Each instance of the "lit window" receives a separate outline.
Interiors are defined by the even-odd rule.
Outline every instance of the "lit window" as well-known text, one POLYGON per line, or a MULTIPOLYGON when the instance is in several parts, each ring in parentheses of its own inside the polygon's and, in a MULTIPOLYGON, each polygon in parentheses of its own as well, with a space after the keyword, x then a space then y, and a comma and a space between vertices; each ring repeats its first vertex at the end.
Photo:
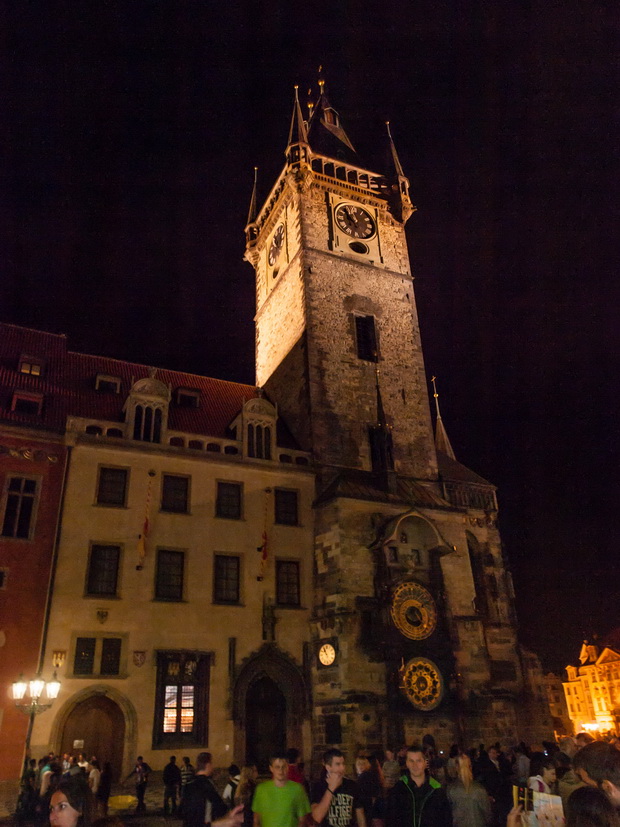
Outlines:
POLYGON ((122 636, 102 636, 77 637, 74 656, 73 671, 74 677, 89 676, 119 676, 121 668, 121 657, 123 640, 122 636))
POLYGON ((117 593, 118 574, 120 555, 120 546, 114 545, 93 544, 91 547, 87 580, 87 595, 100 596, 115 597, 117 593))
POLYGON ((278 605, 283 606, 300 606, 300 588, 299 565, 299 561, 290 561, 276 560, 276 600, 278 605))
POLYGON ((28 357, 24 357, 20 360, 19 367, 19 372, 26 375, 39 376, 42 374, 42 362, 34 360, 28 357))
POLYGON ((154 746, 163 745, 194 745, 207 743, 209 672, 210 668, 210 656, 207 652, 157 652, 157 683, 154 736, 154 746))
POLYGON ((217 482, 216 512, 216 516, 229 519, 241 519, 242 501, 242 486, 240 483, 226 482, 217 482))
POLYGON ((166 601, 181 601, 183 597, 184 559, 184 551, 179 551, 159 549, 157 555, 157 565, 155 591, 155 599, 166 601))
POLYGON ((214 562, 214 588, 213 601, 219 603, 238 603, 240 591, 240 559, 238 556, 226 555, 215 555, 214 562))
POLYGON ((294 490, 275 489, 275 522, 279 524, 290 525, 298 525, 298 492, 294 490))
POLYGON ((4 515, 2 529, 2 536, 23 539, 30 539, 34 528, 34 517, 37 498, 37 483, 35 479, 15 476, 7 478, 5 497, 4 515))
POLYGON ((120 507, 124 507, 126 504, 127 486, 129 473, 127 469, 111 467, 100 467, 99 472, 96 500, 97 504, 120 507))
POLYGON ((162 491, 161 510, 176 513, 187 513, 189 510, 189 486, 190 478, 186 476, 163 474, 162 491))

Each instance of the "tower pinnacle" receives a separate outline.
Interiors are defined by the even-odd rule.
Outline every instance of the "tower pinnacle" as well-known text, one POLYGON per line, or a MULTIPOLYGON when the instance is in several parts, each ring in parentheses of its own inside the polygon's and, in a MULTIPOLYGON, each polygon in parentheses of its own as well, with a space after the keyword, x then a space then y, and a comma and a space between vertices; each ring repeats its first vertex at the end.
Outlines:
POLYGON ((258 167, 254 166, 254 180, 248 215, 246 226, 246 236, 248 242, 253 241, 256 239, 257 232, 255 222, 258 213, 257 206, 257 181, 258 167))
POLYGON ((456 459, 455 455, 443 423, 441 416, 439 404, 439 396, 436 385, 436 378, 434 375, 431 379, 433 386, 436 411, 436 424, 435 441, 436 449, 447 455, 452 459, 456 459))
POLYGON ((416 209, 412 204, 409 194, 409 180, 405 175, 398 155, 395 147, 390 128, 390 122, 386 121, 390 160, 393 167, 393 175, 396 180, 393 187, 393 194, 392 199, 393 205, 399 217, 404 223, 416 209))
POLYGON ((308 162, 309 156, 308 130, 307 125, 303 118, 298 95, 298 86, 295 85, 293 110, 286 151, 287 162, 291 167, 298 168, 308 162))

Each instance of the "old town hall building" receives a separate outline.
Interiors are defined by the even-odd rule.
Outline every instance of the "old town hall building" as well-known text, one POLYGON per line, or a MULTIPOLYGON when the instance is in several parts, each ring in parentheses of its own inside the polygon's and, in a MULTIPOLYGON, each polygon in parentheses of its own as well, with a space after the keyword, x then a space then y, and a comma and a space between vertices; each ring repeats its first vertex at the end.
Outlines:
MULTIPOLYGON (((63 687, 52 709, 37 717, 32 736, 33 752, 80 749, 112 762, 118 776, 140 752, 153 767, 163 766, 171 750, 191 755, 208 746, 219 765, 250 758, 263 764, 271 749, 296 745, 309 763, 328 745, 340 745, 350 757, 359 746, 397 745, 431 732, 440 744, 544 738, 546 721, 529 686, 517 637, 511 582, 498 532, 495 487, 456 460, 439 415, 433 430, 404 225, 415 209, 389 132, 390 169, 380 174, 364 168, 323 87, 306 122, 296 97, 284 168, 263 205, 253 198, 246 233, 246 258, 256 272, 256 387, 71 352, 64 337, 5 325, 1 327, 1 573, 3 680, 9 684, 21 667, 57 673, 63 687)), ((5 699, 0 730, 14 738, 26 723, 5 699)), ((4 777, 18 770, 14 752, 0 757, 4 777)))

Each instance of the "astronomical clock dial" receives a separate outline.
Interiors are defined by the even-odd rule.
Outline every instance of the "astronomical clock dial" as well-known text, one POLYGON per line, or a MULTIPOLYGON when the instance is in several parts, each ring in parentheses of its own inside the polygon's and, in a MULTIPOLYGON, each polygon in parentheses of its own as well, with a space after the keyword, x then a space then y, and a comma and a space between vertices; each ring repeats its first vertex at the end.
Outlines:
POLYGON ((329 642, 326 642, 321 645, 318 651, 318 658, 321 665, 326 666, 332 665, 336 659, 336 650, 333 644, 329 642))
POLYGON ((374 220, 366 210, 359 206, 354 204, 347 203, 338 205, 335 210, 335 220, 337 225, 343 232, 352 237, 358 239, 369 239, 376 233, 376 226, 374 220))
POLYGON ((282 249, 284 241, 284 225, 280 224, 274 233, 269 250, 268 259, 269 265, 273 266, 278 259, 282 249))
POLYGON ((437 613, 435 603, 429 591, 420 584, 415 582, 406 582, 397 587, 392 597, 391 616, 395 625, 403 635, 412 640, 422 640, 429 637, 435 629, 437 620, 437 613))
POLYGON ((414 707, 422 711, 429 711, 437 707, 442 699, 444 691, 443 679, 436 665, 428 659, 416 657, 409 661, 401 675, 401 690, 414 707))

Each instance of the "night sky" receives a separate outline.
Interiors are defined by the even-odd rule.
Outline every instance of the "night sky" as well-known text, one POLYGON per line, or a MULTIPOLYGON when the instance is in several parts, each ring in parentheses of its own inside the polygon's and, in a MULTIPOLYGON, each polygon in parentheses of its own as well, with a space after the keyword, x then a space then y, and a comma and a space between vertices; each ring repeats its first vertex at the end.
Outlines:
POLYGON ((316 96, 317 66, 323 65, 327 91, 363 161, 373 169, 383 164, 384 121, 388 119, 418 210, 407 225, 427 370, 438 377, 443 418, 458 459, 498 485, 502 534, 514 573, 522 638, 551 668, 575 661, 582 638, 620 626, 618 459, 618 211, 618 14, 614 5, 573 0, 451 0, 333 0, 329 3, 249 0, 186 2, 165 0, 85 3, 9 0, 0 11, 3 98, 0 317, 5 321, 69 335, 69 348, 253 383, 254 271, 241 259, 254 165, 265 196, 283 164, 294 84, 316 96))

